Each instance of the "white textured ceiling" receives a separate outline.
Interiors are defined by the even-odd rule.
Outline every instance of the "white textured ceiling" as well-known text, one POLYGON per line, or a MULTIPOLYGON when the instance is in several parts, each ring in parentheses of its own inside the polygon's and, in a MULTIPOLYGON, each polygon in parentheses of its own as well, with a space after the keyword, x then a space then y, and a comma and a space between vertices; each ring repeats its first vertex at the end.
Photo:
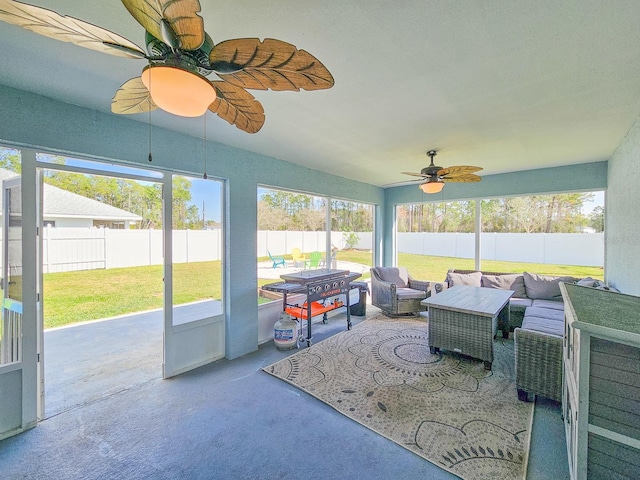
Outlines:
MULTIPOLYGON (((440 150, 435 162, 443 166, 469 164, 484 167, 482 175, 603 160, 607 159, 640 114, 640 0, 606 0, 461 0, 451 1, 429 0, 262 0, 200 0, 206 30, 215 42, 242 37, 276 38, 292 43, 318 57, 336 78, 333 89, 310 92, 251 91, 265 108, 266 124, 258 134, 249 135, 208 113, 207 139, 376 185, 385 185, 410 179, 401 171, 418 171, 428 164, 427 149, 440 150)), ((0 83, 92 109, 109 113, 112 95, 124 81, 139 75, 146 62, 107 55, 55 40, 0 22, 0 83)), ((144 47, 144 32, 118 0, 38 0, 31 3, 105 27, 144 47)), ((153 112, 152 123, 202 138, 204 120, 184 118, 153 112)), ((147 123, 146 113, 131 117, 147 123)))

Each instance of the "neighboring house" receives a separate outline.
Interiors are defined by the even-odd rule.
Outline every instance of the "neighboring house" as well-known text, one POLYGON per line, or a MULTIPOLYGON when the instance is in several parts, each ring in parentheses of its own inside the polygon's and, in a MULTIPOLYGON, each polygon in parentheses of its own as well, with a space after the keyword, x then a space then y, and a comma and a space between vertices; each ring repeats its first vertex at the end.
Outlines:
MULTIPOLYGON (((43 215, 44 225, 55 227, 98 227, 116 229, 128 229, 136 222, 141 221, 142 217, 132 213, 68 191, 45 183, 43 189, 43 215)), ((0 181, 19 176, 14 172, 0 168, 0 181)), ((2 196, 0 196, 0 206, 2 206, 2 196)))

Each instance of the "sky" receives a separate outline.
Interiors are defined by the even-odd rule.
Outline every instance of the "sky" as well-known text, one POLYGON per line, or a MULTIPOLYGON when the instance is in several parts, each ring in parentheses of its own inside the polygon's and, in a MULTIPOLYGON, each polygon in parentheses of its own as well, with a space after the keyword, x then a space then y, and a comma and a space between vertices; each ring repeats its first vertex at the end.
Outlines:
POLYGON ((592 212, 595 207, 599 206, 604 207, 604 191, 598 191, 594 192, 593 191, 594 197, 592 201, 584 203, 582 209, 582 214, 588 215, 592 212))

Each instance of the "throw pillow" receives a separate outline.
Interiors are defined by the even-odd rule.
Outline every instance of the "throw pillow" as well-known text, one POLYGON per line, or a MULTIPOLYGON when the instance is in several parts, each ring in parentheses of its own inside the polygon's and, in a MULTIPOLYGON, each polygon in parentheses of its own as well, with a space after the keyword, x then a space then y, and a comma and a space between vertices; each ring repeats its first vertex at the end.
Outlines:
POLYGON ((524 278, 523 274, 508 274, 504 275, 483 275, 481 281, 481 287, 511 290, 515 292, 512 298, 522 298, 526 297, 524 278))
POLYGON ((572 283, 576 281, 575 277, 567 276, 548 276, 523 272, 526 295, 532 299, 543 299, 550 300, 562 298, 560 288, 559 286, 560 282, 565 282, 572 283))
POLYGON ((590 277, 586 277, 586 278, 579 280, 575 282, 577 285, 589 287, 595 287, 597 282, 596 281, 596 280, 590 277))
POLYGON ((481 281, 482 273, 478 271, 472 273, 464 274, 449 272, 447 274, 446 281, 450 287, 458 285, 463 285, 479 287, 481 286, 481 281))

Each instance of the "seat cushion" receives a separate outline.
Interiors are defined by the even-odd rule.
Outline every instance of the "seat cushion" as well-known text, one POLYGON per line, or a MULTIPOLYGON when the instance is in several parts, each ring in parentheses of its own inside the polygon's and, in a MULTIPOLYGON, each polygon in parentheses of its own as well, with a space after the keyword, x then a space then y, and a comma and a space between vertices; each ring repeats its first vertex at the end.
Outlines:
POLYGON ((528 307, 525 312, 525 318, 529 316, 542 318, 546 318, 550 320, 562 322, 564 321, 564 311, 550 308, 539 307, 535 306, 528 307))
POLYGON ((534 299, 532 305, 534 307, 539 307, 564 311, 564 302, 560 301, 534 299))
POLYGON ((533 302, 534 301, 528 298, 518 298, 512 297, 509 302, 510 306, 510 308, 515 309, 519 309, 523 311, 528 307, 532 306, 533 302))
POLYGON ((506 274, 504 275, 483 275, 481 279, 481 285, 482 287, 512 290, 515 292, 513 297, 525 297, 526 295, 524 282, 524 278, 522 274, 506 274))
POLYGON ((465 285, 470 286, 481 287, 481 283, 482 273, 478 271, 479 272, 467 273, 463 274, 459 273, 449 272, 447 274, 446 281, 449 287, 460 285, 465 285))
POLYGON ((407 287, 408 283, 408 273, 405 268, 387 267, 375 267, 374 269, 376 273, 377 273, 381 280, 395 284, 398 287, 407 287))
POLYGON ((563 337, 564 331, 564 322, 560 322, 543 318, 532 316, 525 316, 521 329, 557 336, 558 337, 563 337))
POLYGON ((426 292, 409 288, 396 288, 396 295, 398 300, 417 299, 422 299, 426 298, 426 292))

